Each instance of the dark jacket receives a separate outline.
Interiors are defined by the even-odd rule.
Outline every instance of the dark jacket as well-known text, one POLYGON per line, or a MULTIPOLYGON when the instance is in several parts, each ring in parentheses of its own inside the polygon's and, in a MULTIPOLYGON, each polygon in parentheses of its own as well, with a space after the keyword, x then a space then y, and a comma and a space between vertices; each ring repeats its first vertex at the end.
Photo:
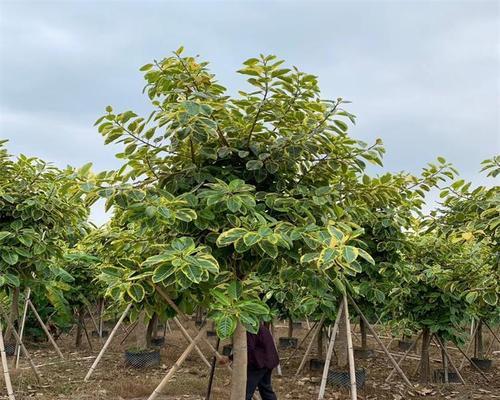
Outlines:
POLYGON ((279 356, 272 336, 269 330, 265 325, 261 324, 258 333, 254 334, 247 332, 248 367, 254 369, 260 369, 264 368, 268 369, 272 369, 278 366, 279 362, 279 356))

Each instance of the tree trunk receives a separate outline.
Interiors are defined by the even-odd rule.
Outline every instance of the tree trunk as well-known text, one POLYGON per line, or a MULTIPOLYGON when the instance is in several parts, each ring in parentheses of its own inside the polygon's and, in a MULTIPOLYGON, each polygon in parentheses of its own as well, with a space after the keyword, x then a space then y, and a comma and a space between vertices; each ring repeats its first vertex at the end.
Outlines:
POLYGON ((360 329, 361 339, 361 346, 362 350, 367 350, 367 331, 365 323, 363 319, 363 318, 360 317, 359 320, 360 329))
POLYGON ((423 329, 422 340, 421 354, 420 367, 420 383, 428 383, 430 379, 430 362, 429 351, 431 339, 430 329, 426 327, 423 329))
POLYGON ((483 334, 482 330, 483 324, 482 320, 477 321, 477 327, 475 339, 475 357, 481 359, 485 358, 484 357, 484 349, 483 334))
POLYGON ((151 347, 152 339, 154 337, 156 337, 158 325, 158 315, 154 312, 153 315, 149 322, 147 326, 146 339, 146 347, 149 348, 151 347))
POLYGON ((247 341, 246 330, 242 324, 238 322, 236 329, 233 335, 233 357, 231 387, 231 393, 230 400, 242 400, 246 398, 247 367, 247 341))
POLYGON ((291 318, 288 318, 288 338, 292 338, 293 336, 293 322, 291 318))
POLYGON ((80 349, 82 340, 83 328, 85 321, 85 314, 84 307, 82 304, 78 309, 78 315, 77 328, 75 342, 75 347, 80 349))
POLYGON ((317 342, 317 349, 318 359, 323 359, 323 350, 324 352, 323 346, 324 348, 323 341, 323 331, 324 327, 322 325, 318 333, 317 342))
POLYGON ((148 348, 147 337, 147 333, 146 314, 144 310, 139 313, 137 325, 135 329, 136 335, 136 344, 137 350, 144 350, 148 348))
POLYGON ((10 323, 7 328, 4 337, 4 341, 7 343, 14 341, 12 329, 15 327, 16 329, 18 328, 19 314, 19 306, 20 288, 15 286, 12 297, 12 302, 9 317, 10 323))
POLYGON ((334 347, 337 358, 337 365, 339 368, 343 368, 347 366, 348 362, 347 339, 347 332, 346 327, 345 318, 340 318, 339 323, 338 334, 337 334, 334 347))

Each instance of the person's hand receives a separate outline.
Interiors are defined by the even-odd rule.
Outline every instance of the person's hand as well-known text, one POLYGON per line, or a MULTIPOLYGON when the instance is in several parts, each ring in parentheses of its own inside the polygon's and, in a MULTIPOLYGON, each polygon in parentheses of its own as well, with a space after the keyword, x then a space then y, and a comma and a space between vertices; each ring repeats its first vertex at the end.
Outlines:
POLYGON ((230 362, 230 358, 226 356, 221 356, 218 360, 219 365, 223 365, 224 366, 229 364, 230 362))

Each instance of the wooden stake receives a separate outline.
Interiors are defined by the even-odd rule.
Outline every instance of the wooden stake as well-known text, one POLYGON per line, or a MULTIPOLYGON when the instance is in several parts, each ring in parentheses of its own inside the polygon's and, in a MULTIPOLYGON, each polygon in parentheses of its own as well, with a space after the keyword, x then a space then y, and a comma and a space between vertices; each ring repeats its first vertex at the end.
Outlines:
POLYGON ((352 297, 348 296, 357 313, 362 317, 364 321, 366 326, 372 334, 375 339, 397 371, 404 381, 409 387, 413 388, 413 386, 407 377, 389 352, 369 322, 359 308, 352 298, 352 297))
MULTIPOLYGON (((23 336, 26 318, 27 317, 28 305, 27 301, 29 300, 31 292, 30 288, 27 289, 27 290, 23 313, 20 330, 19 334, 20 340, 22 343, 22 338, 23 336)), ((16 347, 16 356, 15 367, 13 368, 17 369, 19 365, 20 357, 20 345, 19 345, 17 346, 16 347)))
POLYGON ((7 391, 8 397, 9 400, 15 400, 15 398, 13 390, 9 372, 8 367, 7 357, 6 356, 4 343, 3 338, 1 321, 0 323, 0 353, 3 370, 4 378, 7 391))
MULTIPOLYGON (((418 340, 421 338, 422 334, 422 332, 421 331, 417 338, 411 345, 398 362, 398 365, 401 366, 403 361, 406 359, 409 354, 417 344, 418 340)), ((397 369, 393 368, 390 373, 385 380, 385 382, 389 382, 390 379, 396 370, 397 369)))
POLYGON ((344 300, 342 300, 339 306, 336 318, 333 329, 331 334, 324 366, 320 388, 318 396, 318 400, 322 400, 324 397, 328 375, 329 368, 333 351, 335 340, 336 335, 338 331, 339 322, 343 312, 343 306, 344 300))
POLYGON ((346 326, 346 331, 348 350, 348 356, 350 376, 351 394, 351 400, 357 400, 357 390, 355 370, 354 356, 354 352, 351 333, 350 321, 349 319, 348 304, 346 296, 344 294, 343 304, 344 302, 344 315, 346 326))
MULTIPOLYGON (((212 358, 211 368, 208 385, 206 399, 204 400, 210 400, 212 390, 213 382, 215 371, 217 359, 216 360, 215 354, 212 358)), ((218 350, 220 345, 220 339, 218 336, 215 349, 218 350)))
POLYGON ((183 363, 195 347, 197 342, 199 342, 206 333, 209 325, 205 325, 198 333, 196 337, 192 341, 186 349, 175 363, 168 372, 167 374, 149 397, 148 400, 153 400, 157 398, 161 393, 164 389, 171 378, 177 371, 181 367, 183 363))
MULTIPOLYGON (((193 343, 193 339, 186 330, 181 323, 177 317, 174 317, 174 321, 178 327, 181 331, 185 339, 187 340, 189 344, 193 343)), ((203 353, 197 345, 194 346, 194 347, 204 363, 211 369, 211 365, 208 361, 203 353)))
POLYGON ((456 367, 448 352, 446 348, 441 341, 439 337, 435 334, 433 336, 434 340, 436 340, 438 345, 444 352, 450 364, 457 374, 461 382, 461 383, 465 385, 465 382, 462 376, 459 371, 456 367))
POLYGON ((489 379, 481 369, 474 363, 472 361, 468 355, 457 345, 458 350, 461 352, 465 359, 467 359, 472 366, 485 378, 485 380, 489 382, 489 379))
POLYGON ((484 321, 482 321, 490 331, 493 336, 497 341, 499 343, 500 343, 500 339, 497 337, 495 333, 486 321, 482 320, 484 321))
POLYGON ((35 316, 45 333, 48 339, 56 351, 60 358, 64 360, 64 357, 61 351, 50 333, 48 329, 41 318, 36 309, 32 303, 29 299, 27 301, 35 316))
MULTIPOLYGON (((183 320, 187 322, 189 321, 189 317, 181 311, 178 307, 169 297, 162 288, 158 286, 153 286, 156 290, 167 302, 177 313, 183 320)), ((217 351, 209 340, 205 337, 201 338, 210 349, 212 353, 214 353, 218 360, 222 358, 221 354, 217 351)), ((182 331, 187 333, 183 326, 179 322, 178 326, 182 331)), ((231 367, 228 365, 225 367, 231 371, 231 367)), ((204 360, 210 365, 203 355, 204 360)), ((191 339, 189 335, 185 338, 191 339)), ((204 354, 199 351, 198 354, 204 354)), ((198 331, 195 326, 195 331, 198 331)), ((197 348, 198 346, 194 347, 197 348)), ((175 318, 174 321, 175 323, 175 318)))
POLYGON ((471 325, 471 336, 468 344, 464 354, 464 356, 458 370, 462 370, 465 364, 465 361, 470 358, 467 355, 469 352, 475 340, 474 341, 476 333, 476 332, 478 328, 478 324, 474 324, 474 320, 472 320, 471 325))
POLYGON ((121 340, 120 344, 121 346, 128 337, 134 330, 136 327, 138 323, 138 321, 135 321, 128 329, 123 339, 121 340))
POLYGON ((114 327, 98 355, 88 372, 84 379, 85 383, 88 380, 97 366, 116 333, 119 327, 130 310, 132 304, 130 303, 122 314, 120 318, 114 327))
POLYGON ((325 318, 324 315, 319 322, 315 322, 312 329, 310 329, 309 333, 314 330, 314 334, 312 336, 305 353, 298 368, 296 372, 295 377, 299 377, 298 376, 304 367, 307 359, 310 353, 317 336, 321 329, 322 329, 325 318), (314 329, 316 325, 317 325, 317 329, 314 329))
POLYGON ((283 364, 283 366, 287 365, 290 360, 290 359, 294 358, 295 354, 296 354, 303 344, 307 339, 311 332, 313 332, 315 327, 316 327, 318 322, 315 322, 312 329, 310 329, 307 333, 302 339, 292 353, 285 361, 283 364))

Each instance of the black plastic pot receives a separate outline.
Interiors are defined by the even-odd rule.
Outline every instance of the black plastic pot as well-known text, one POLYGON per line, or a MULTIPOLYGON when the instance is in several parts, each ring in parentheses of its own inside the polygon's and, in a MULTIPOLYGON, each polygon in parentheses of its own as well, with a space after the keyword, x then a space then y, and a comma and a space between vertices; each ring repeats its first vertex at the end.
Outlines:
POLYGON ((155 337, 151 339, 151 345, 155 347, 163 347, 165 344, 165 338, 163 337, 155 337))
POLYGON ((207 337, 216 337, 217 335, 215 331, 207 331, 206 333, 207 337))
POLYGON ((222 351, 222 355, 226 356, 230 356, 232 352, 232 345, 230 344, 226 345, 224 345, 222 351))
POLYGON ((354 354, 356 358, 361 359, 366 359, 371 358, 375 356, 375 353, 373 349, 368 349, 370 348, 365 349, 359 348, 354 348, 354 354))
POLYGON ((140 369, 160 365, 160 351, 157 347, 156 349, 138 350, 127 350, 125 353, 125 359, 126 365, 140 369))
MULTIPOLYGON (((103 337, 108 337, 109 335, 109 331, 107 330, 102 330, 102 337, 105 338, 103 337)), ((94 331, 91 332, 91 336, 94 337, 99 337, 99 332, 94 330, 94 331)))
MULTIPOLYGON (((436 370, 434 370, 434 381, 437 383, 445 383, 445 377, 444 370, 440 369, 436 370)), ((461 382, 458 376, 459 375, 454 372, 448 371, 448 383, 461 383, 461 382)))
MULTIPOLYGON (((398 342, 398 346, 399 350, 406 351, 412 346, 414 342, 412 341, 403 340, 399 340, 398 342)), ((415 346, 414 351, 416 348, 415 346)))
POLYGON ((4 344, 6 356, 10 357, 15 355, 16 343, 6 343, 4 344))
POLYGON ((325 361, 320 359, 318 359, 312 358, 314 359, 310 359, 309 366, 310 370, 313 371, 321 371, 323 370, 325 361))
MULTIPOLYGON (((348 371, 335 371, 331 370, 328 372, 327 383, 333 386, 350 387, 350 375, 348 371)), ((365 369, 359 369, 355 371, 356 381, 356 387, 359 389, 363 387, 366 381, 366 373, 365 369)))
POLYGON ((491 359, 481 359, 473 357, 472 356, 471 360, 478 368, 484 371, 489 371, 491 368, 493 363, 491 359))
POLYGON ((298 347, 298 338, 290 337, 292 338, 286 337, 280 337, 279 340, 279 348, 282 349, 294 349, 298 347))

